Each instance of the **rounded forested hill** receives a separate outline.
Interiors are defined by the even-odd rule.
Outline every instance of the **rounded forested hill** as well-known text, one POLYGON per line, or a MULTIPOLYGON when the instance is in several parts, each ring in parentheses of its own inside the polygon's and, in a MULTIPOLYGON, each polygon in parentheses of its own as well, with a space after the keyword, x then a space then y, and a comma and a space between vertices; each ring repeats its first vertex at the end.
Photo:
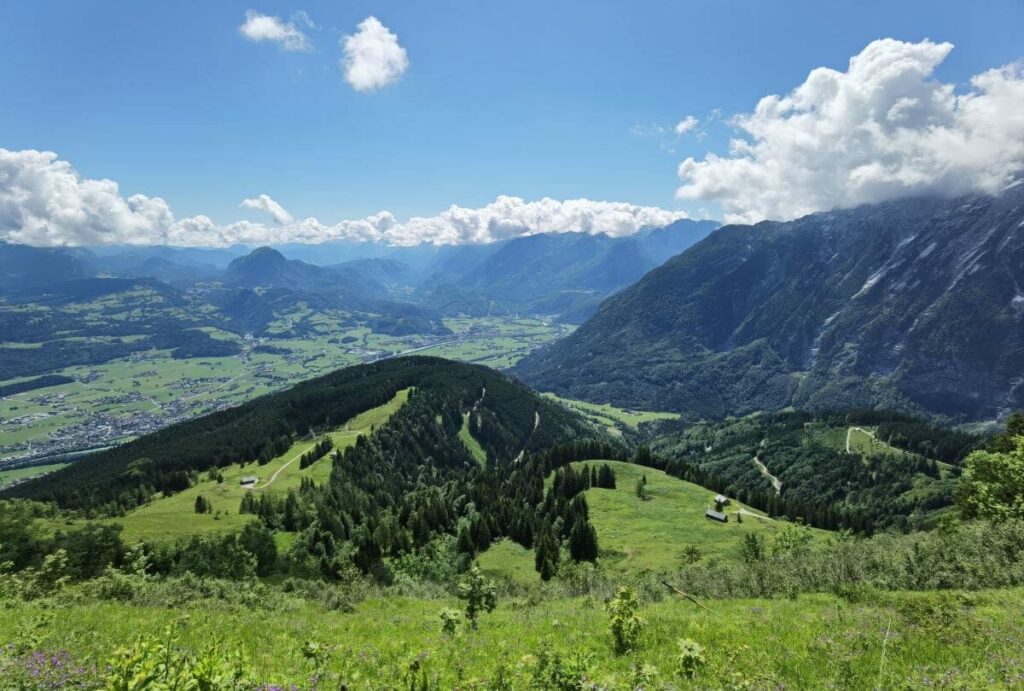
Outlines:
POLYGON ((543 450, 555 445, 596 436, 593 428, 581 417, 498 372, 485 367, 418 355, 342 369, 238 406, 178 424, 107 451, 100 452, 48 476, 12 488, 1 495, 56 502, 59 506, 111 515, 142 505, 158 493, 173 493, 189 487, 199 472, 275 456, 299 438, 324 434, 362 412, 385 404, 401 390, 413 388, 408 401, 385 427, 390 451, 384 460, 419 483, 441 484, 446 477, 480 467, 459 436, 469 416, 473 418, 472 434, 487 454, 486 467, 498 469, 511 467, 523 454, 543 450))

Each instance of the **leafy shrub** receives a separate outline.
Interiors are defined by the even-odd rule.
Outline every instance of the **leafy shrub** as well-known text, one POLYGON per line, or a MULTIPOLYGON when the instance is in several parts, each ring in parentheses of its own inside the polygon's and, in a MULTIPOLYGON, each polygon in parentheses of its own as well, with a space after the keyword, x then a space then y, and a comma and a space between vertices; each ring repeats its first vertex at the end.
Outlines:
POLYGON ((681 676, 687 679, 693 679, 701 668, 707 663, 703 647, 691 639, 681 639, 677 641, 680 652, 678 659, 678 671, 681 676))
POLYGON ((514 687, 512 679, 513 673, 507 659, 501 658, 489 680, 486 687, 490 691, 514 691, 514 687))
POLYGON ((281 583, 283 592, 295 595, 305 600, 316 603, 328 610, 350 613, 355 611, 355 604, 357 596, 351 588, 343 588, 318 581, 290 578, 281 583))
POLYGON ((636 690, 642 690, 654 687, 658 674, 657 668, 647 663, 635 662, 631 668, 630 673, 630 677, 629 688, 636 690))
POLYGON ((555 691, 580 691, 592 687, 588 682, 588 672, 592 659, 592 654, 579 651, 566 658, 546 645, 536 656, 536 663, 532 671, 532 684, 534 688, 555 691))
POLYGON ((46 556, 38 569, 29 567, 19 572, 11 572, 11 562, 0 564, 0 598, 7 598, 27 600, 34 600, 54 595, 63 589, 69 580, 67 574, 67 554, 62 548, 46 556))
POLYGON ((481 611, 490 612, 496 608, 497 600, 495 585, 483 577, 478 567, 474 566, 465 579, 460 582, 458 587, 459 597, 466 602, 465 616, 471 628, 477 628, 477 619, 481 611))
POLYGON ((621 654, 633 649, 637 646, 642 630, 647 624, 637 613, 639 605, 635 591, 627 586, 622 586, 606 606, 610 616, 610 631, 613 638, 615 653, 621 654))
POLYGON ((108 662, 108 670, 104 687, 112 691, 191 689, 214 691, 241 691, 254 688, 256 684, 246 671, 245 661, 235 652, 228 652, 215 646, 199 653, 192 652, 181 647, 173 626, 168 626, 161 637, 150 636, 138 639, 134 645, 118 649, 108 662))
POLYGON ((445 635, 454 636, 457 632, 460 617, 460 613, 458 611, 446 608, 441 611, 440 616, 442 624, 442 631, 445 635))

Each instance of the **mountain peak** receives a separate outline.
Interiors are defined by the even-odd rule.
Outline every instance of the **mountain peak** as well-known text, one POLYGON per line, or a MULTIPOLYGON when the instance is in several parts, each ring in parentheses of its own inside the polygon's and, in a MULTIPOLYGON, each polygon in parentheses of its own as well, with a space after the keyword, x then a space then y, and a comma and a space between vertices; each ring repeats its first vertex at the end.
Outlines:
POLYGON ((269 247, 258 247, 247 255, 233 260, 227 268, 227 277, 229 282, 250 286, 272 284, 286 269, 289 262, 280 252, 269 247))

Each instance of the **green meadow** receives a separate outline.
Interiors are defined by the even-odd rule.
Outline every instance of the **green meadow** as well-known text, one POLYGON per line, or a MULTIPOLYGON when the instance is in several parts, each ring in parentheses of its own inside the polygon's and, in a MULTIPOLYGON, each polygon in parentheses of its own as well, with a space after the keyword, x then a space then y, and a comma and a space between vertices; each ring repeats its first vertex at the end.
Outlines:
POLYGON ((459 433, 459 437, 476 461, 482 465, 486 464, 487 457, 486 452, 477 440, 473 436, 469 428, 469 415, 473 413, 467 413, 463 415, 463 423, 459 433))
POLYGON ((551 393, 545 393, 544 395, 563 404, 581 413, 598 423, 613 428, 620 424, 635 429, 641 424, 661 420, 671 420, 678 419, 679 415, 674 413, 666 412, 632 410, 617 407, 610 404, 598 404, 561 397, 551 393))
POLYGON ((311 688, 314 674, 333 681, 331 688, 368 689, 584 689, 688 688, 703 689, 1013 689, 1024 685, 1024 663, 1019 642, 1024 634, 1024 590, 884 594, 864 604, 825 594, 801 595, 790 599, 710 601, 705 610, 668 592, 649 594, 637 613, 645 622, 634 650, 615 655, 603 598, 597 595, 532 597, 501 593, 496 611, 481 616, 478 630, 463 627, 452 637, 441 632, 441 609, 461 607, 459 601, 449 596, 410 598, 394 592, 370 597, 346 613, 262 589, 243 588, 250 602, 236 605, 201 598, 173 608, 69 599, 60 605, 10 602, 0 622, 0 639, 17 642, 29 634, 42 650, 67 650, 76 664, 104 668, 116 649, 144 635, 165 642, 168 624, 179 638, 174 653, 217 647, 241 654, 244 669, 258 683, 311 688), (699 656, 688 676, 680 663, 680 640, 699 645, 699 656), (310 649, 318 651, 319 663, 308 656, 310 649))
POLYGON ((0 487, 22 479, 29 478, 55 471, 68 465, 64 463, 57 463, 55 464, 50 464, 27 467, 8 470, 0 470, 0 487))
MULTIPOLYGON (((741 542, 751 532, 767 539, 789 524, 769 518, 762 512, 732 500, 725 510, 730 520, 724 524, 706 518, 705 511, 714 507, 714 493, 702 487, 668 475, 661 471, 624 462, 595 460, 572 464, 574 468, 607 464, 615 470, 616 489, 591 488, 585 492, 590 519, 597 531, 602 565, 610 572, 626 573, 671 571, 697 560, 730 560, 739 558, 741 542), (645 498, 637 497, 636 484, 646 476, 645 498)), ((479 556, 480 567, 493 576, 520 582, 540 581, 533 564, 533 552, 507 540, 496 544, 479 556)), ((825 540, 827 531, 808 529, 812 539, 825 540)))
MULTIPOLYGON (((237 513, 245 493, 282 493, 299 485, 304 477, 319 483, 325 482, 330 473, 332 460, 326 456, 303 470, 299 468, 299 458, 316 444, 315 440, 306 439, 295 443, 287 451, 263 465, 253 462, 241 466, 235 465, 221 469, 223 482, 205 478, 186 490, 170 496, 162 496, 120 518, 107 520, 123 527, 122 537, 128 545, 141 541, 157 542, 171 540, 187 535, 235 531, 254 518, 250 515, 237 513), (196 498, 201 495, 211 503, 211 513, 199 514, 194 511, 196 498), (254 475, 260 479, 252 488, 241 486, 241 478, 254 475)), ((354 444, 359 435, 367 435, 386 421, 408 398, 410 389, 400 390, 388 403, 360 414, 329 433, 336 450, 354 444)))

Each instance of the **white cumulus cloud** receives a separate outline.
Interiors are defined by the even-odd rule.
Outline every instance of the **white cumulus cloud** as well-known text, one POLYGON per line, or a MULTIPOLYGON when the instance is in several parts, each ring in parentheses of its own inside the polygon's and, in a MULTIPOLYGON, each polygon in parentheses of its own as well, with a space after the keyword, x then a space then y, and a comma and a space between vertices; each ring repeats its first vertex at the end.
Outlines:
POLYGON ((529 201, 505 195, 478 209, 453 205, 436 215, 413 217, 402 223, 388 210, 362 218, 326 223, 314 217, 298 220, 267 194, 243 200, 240 206, 268 213, 272 223, 241 221, 221 225, 203 214, 177 220, 164 199, 138 194, 124 197, 116 181, 86 178, 54 152, 0 150, 0 241, 41 246, 71 246, 117 244, 196 246, 226 246, 234 244, 319 243, 335 240, 384 243, 392 245, 486 243, 508 238, 550 232, 580 232, 626 236, 645 227, 660 227, 687 216, 684 212, 625 203, 582 199, 529 201))
POLYGON ((397 36, 373 16, 369 16, 357 26, 357 33, 343 37, 341 43, 344 55, 341 64, 345 79, 356 91, 374 91, 397 81, 408 67, 409 62, 405 49, 399 44, 397 36))
POLYGON ((484 207, 473 209, 453 205, 439 215, 428 217, 415 217, 403 224, 398 224, 388 230, 387 239, 391 244, 410 245, 425 241, 437 244, 454 244, 485 243, 508 238, 551 232, 580 232, 618 236, 633 234, 642 228, 663 226, 687 216, 684 212, 617 202, 596 201, 587 199, 559 200, 544 198, 538 201, 526 201, 522 198, 503 195, 484 207))
POLYGON ((292 215, 277 202, 268 195, 261 193, 258 197, 245 199, 241 202, 240 207, 263 211, 269 215, 276 224, 280 225, 284 225, 292 223, 293 219, 292 215))
POLYGON ((674 130, 677 135, 682 135, 687 133, 696 128, 699 123, 698 119, 692 115, 688 115, 676 124, 674 130))
POLYGON ((173 218, 170 208, 163 199, 141 195, 121 196, 118 184, 110 179, 83 179, 69 163, 58 159, 56 153, 31 150, 15 151, 0 149, 0 239, 18 243, 45 246, 72 244, 117 244, 149 241, 171 225, 173 218))
POLYGON ((310 46, 307 36, 298 25, 310 28, 314 25, 305 12, 298 12, 294 22, 287 22, 278 17, 263 14, 251 9, 246 12, 244 23, 239 28, 239 32, 248 40, 256 42, 267 41, 277 43, 286 51, 297 52, 309 50, 310 46))
POLYGON ((846 72, 823 67, 812 70, 805 81, 788 94, 762 97, 753 112, 736 116, 732 122, 741 131, 724 155, 709 153, 701 161, 689 157, 678 167, 682 183, 676 194, 682 200, 718 200, 729 222, 750 222, 766 219, 787 220, 819 210, 851 206, 920 193, 998 192, 1024 169, 1024 69, 1018 64, 990 70, 973 77, 965 90, 933 78, 933 73, 954 48, 951 44, 928 41, 913 43, 887 39, 874 41, 850 60, 846 72))

